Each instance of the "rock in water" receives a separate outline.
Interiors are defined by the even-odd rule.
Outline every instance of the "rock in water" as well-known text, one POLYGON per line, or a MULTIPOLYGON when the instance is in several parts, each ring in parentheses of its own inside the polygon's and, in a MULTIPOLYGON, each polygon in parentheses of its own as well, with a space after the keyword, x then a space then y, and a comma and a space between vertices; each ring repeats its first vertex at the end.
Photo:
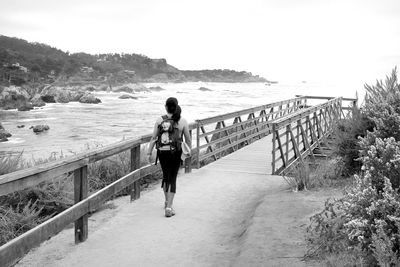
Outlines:
POLYGON ((44 101, 46 103, 56 103, 55 98, 53 95, 49 95, 45 94, 47 95, 42 95, 41 97, 42 101, 44 101))
POLYGON ((139 98, 126 94, 122 94, 124 95, 119 96, 119 99, 137 99, 139 98))
POLYGON ((96 104, 101 103, 101 100, 100 99, 95 97, 95 96, 89 93, 90 94, 86 94, 79 99, 80 104, 81 103, 96 104))
POLYGON ((152 91, 161 91, 165 90, 165 89, 159 86, 154 86, 156 87, 149 87, 148 89, 152 91))
POLYGON ((32 110, 34 106, 31 104, 31 103, 27 102, 25 104, 18 107, 18 111, 27 111, 32 110))
POLYGON ((212 90, 205 87, 201 87, 197 90, 204 91, 212 91, 212 90))
POLYGON ((120 92, 133 93, 134 91, 134 89, 128 86, 123 86, 118 88, 117 88, 112 91, 115 92, 120 92))
POLYGON ((40 95, 41 94, 35 94, 35 95, 31 100, 31 104, 32 102, 33 107, 40 107, 45 106, 46 102, 45 104, 45 101, 43 101, 40 95))
POLYGON ((8 141, 8 137, 9 137, 13 136, 7 131, 5 129, 1 124, 0 122, 0 142, 3 142, 8 141))
POLYGON ((32 128, 34 133, 38 133, 46 131, 50 129, 51 128, 47 125, 37 125, 32 127, 30 128, 32 128))

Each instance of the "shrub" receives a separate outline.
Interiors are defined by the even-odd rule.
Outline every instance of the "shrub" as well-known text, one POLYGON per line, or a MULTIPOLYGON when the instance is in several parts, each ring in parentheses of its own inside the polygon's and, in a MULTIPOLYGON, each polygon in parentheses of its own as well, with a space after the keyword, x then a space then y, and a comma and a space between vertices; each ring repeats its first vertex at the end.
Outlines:
POLYGON ((387 76, 385 82, 378 80, 375 86, 365 85, 365 89, 367 90, 367 96, 365 100, 365 113, 367 117, 375 123, 377 137, 382 138, 394 137, 396 140, 400 140, 400 85, 397 78, 397 71, 396 68, 392 71, 391 76, 387 76))
POLYGON ((48 217, 44 217, 40 216, 41 210, 38 206, 36 202, 33 203, 29 202, 25 205, 20 205, 16 208, 0 206, 0 245, 1 245, 29 230, 48 219, 48 217))
POLYGON ((373 130, 373 123, 361 110, 354 106, 352 114, 352 117, 340 120, 336 126, 334 130, 333 139, 334 144, 333 148, 334 150, 334 154, 340 157, 342 163, 341 172, 341 176, 348 177, 360 171, 362 163, 356 160, 359 158, 359 153, 360 147, 358 138, 366 135, 368 130, 371 131, 373 130))
POLYGON ((25 163, 22 157, 23 153, 21 152, 16 154, 8 153, 5 154, 0 157, 0 175, 3 175, 12 172, 16 171, 24 167, 25 163))
POLYGON ((392 188, 389 180, 385 178, 385 186, 380 193, 372 186, 370 173, 367 174, 363 179, 357 176, 355 185, 347 190, 344 197, 338 200, 327 201, 323 211, 311 217, 311 224, 307 229, 310 248, 308 254, 310 256, 319 256, 346 251, 358 256, 362 256, 367 263, 373 265, 380 261, 395 262, 400 259, 399 241, 400 242, 398 219, 400 221, 400 197, 392 188), (385 253, 391 250, 391 254, 385 253))
POLYGON ((361 148, 360 159, 363 165, 363 169, 368 170, 372 178, 372 184, 379 190, 383 188, 384 184, 384 179, 388 178, 394 188, 400 188, 400 141, 397 141, 392 137, 384 139, 378 138, 375 132, 371 133, 368 133, 367 137, 361 139, 360 144, 361 148))

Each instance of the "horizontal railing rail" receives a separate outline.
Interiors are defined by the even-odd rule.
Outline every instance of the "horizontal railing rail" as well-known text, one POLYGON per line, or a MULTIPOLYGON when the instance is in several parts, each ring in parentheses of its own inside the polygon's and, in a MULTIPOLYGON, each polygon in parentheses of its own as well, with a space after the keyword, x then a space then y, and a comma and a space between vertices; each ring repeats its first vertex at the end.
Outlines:
POLYGON ((314 159, 313 149, 321 146, 321 142, 326 142, 326 138, 330 135, 336 122, 342 117, 342 98, 332 98, 324 103, 301 110, 301 112, 294 113, 282 118, 278 119, 271 123, 273 136, 272 139, 272 173, 279 175, 285 174, 291 171, 293 167, 299 163, 304 162, 305 158, 310 155, 314 159))
POLYGON ((208 159, 212 159, 216 160, 226 154, 233 152, 250 143, 254 140, 262 138, 270 133, 269 123, 273 120, 292 113, 306 106, 307 105, 305 97, 299 97, 291 99, 272 103, 252 108, 230 113, 199 120, 197 120, 197 142, 196 147, 197 155, 197 167, 200 168, 202 161, 205 165, 208 159))

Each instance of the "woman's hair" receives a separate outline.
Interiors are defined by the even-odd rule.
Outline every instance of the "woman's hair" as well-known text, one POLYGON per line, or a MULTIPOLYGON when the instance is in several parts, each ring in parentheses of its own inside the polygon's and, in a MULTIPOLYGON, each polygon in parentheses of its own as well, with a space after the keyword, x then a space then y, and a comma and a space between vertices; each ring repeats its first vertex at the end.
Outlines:
POLYGON ((172 97, 171 97, 166 100, 166 109, 169 114, 172 114, 172 117, 171 117, 173 121, 177 122, 180 120, 181 116, 181 108, 178 104, 178 100, 176 98, 172 97))

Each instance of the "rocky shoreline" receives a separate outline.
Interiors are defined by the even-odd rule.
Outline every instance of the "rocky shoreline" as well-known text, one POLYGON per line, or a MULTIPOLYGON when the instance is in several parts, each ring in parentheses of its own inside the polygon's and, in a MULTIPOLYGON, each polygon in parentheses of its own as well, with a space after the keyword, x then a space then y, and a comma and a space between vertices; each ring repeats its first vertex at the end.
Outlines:
POLYGON ((36 107, 42 107, 46 105, 46 103, 61 103, 78 102, 86 104, 97 104, 101 103, 101 99, 97 98, 94 94, 94 92, 107 92, 124 93, 118 98, 123 99, 137 99, 134 94, 142 92, 154 92, 166 90, 158 86, 148 88, 141 84, 132 84, 116 86, 113 88, 103 84, 97 85, 89 84, 83 85, 47 85, 31 86, 27 85, 19 86, 0 87, 0 110, 16 109, 19 111, 29 111, 36 107))

